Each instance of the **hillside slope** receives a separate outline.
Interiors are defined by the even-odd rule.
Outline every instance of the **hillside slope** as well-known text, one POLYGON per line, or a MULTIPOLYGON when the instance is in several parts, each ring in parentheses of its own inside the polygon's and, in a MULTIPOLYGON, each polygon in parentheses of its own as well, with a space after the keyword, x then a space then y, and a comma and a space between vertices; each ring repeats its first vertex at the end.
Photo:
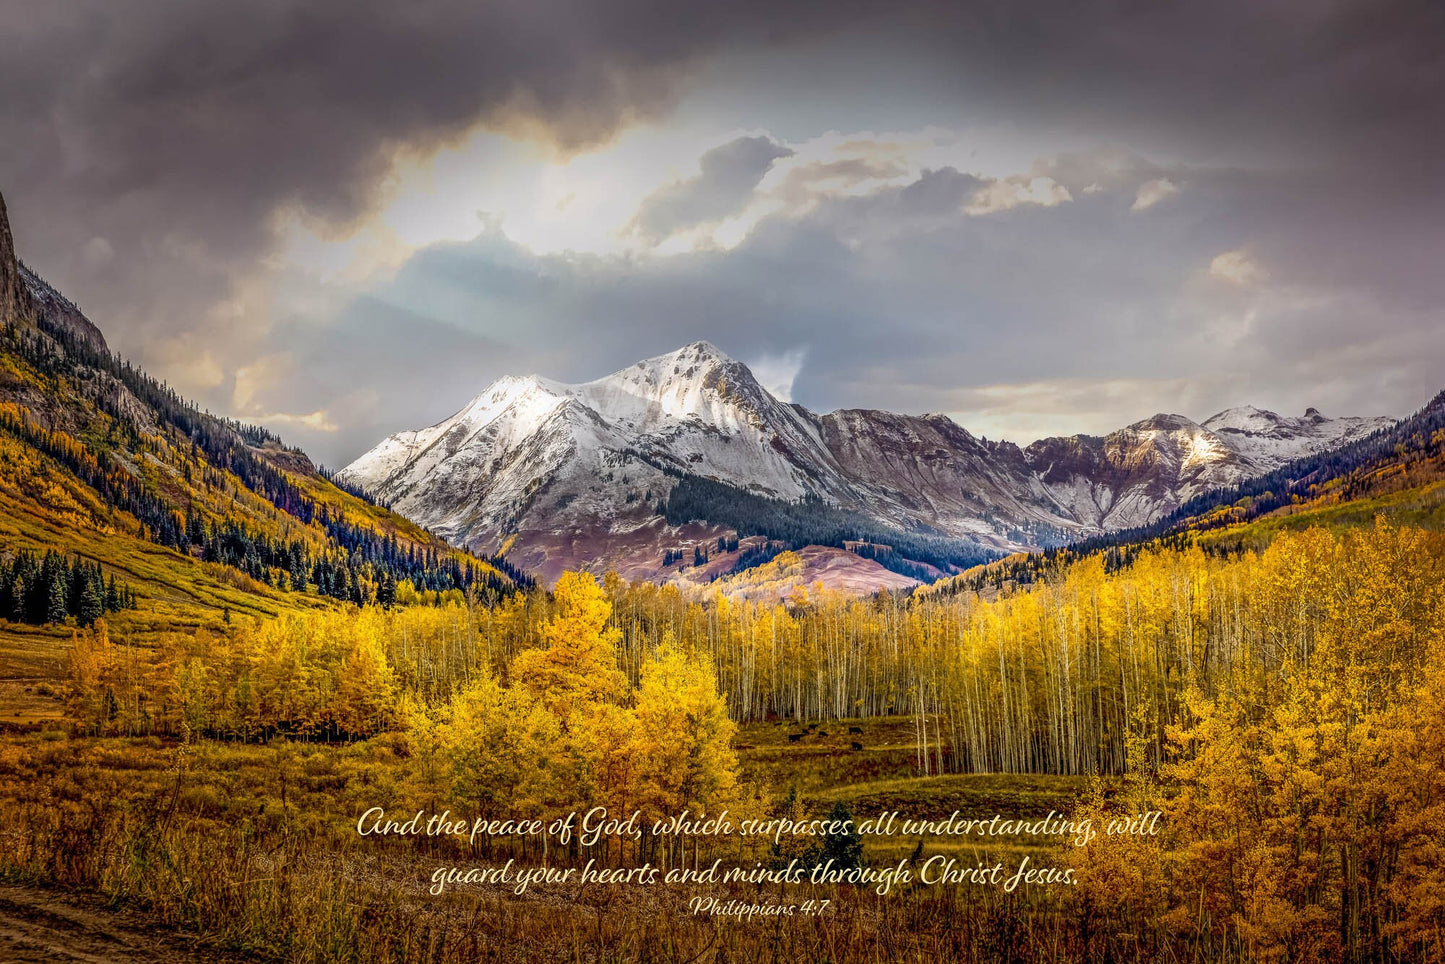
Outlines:
MULTIPOLYGON (((260 615, 353 602, 390 604, 410 595, 471 590, 491 597, 508 592, 523 578, 499 563, 458 550, 414 523, 333 482, 301 453, 264 430, 212 416, 109 352, 102 334, 73 304, 19 263, 0 200, 0 533, 0 600, 23 598, 36 576, 14 562, 51 553, 93 565, 134 592, 138 606, 111 616, 112 632, 136 643, 245 612, 260 615)), ((46 641, 69 637, 68 626, 37 625, 35 616, 13 607, 0 615, 0 675, 30 660, 55 658, 46 641)))

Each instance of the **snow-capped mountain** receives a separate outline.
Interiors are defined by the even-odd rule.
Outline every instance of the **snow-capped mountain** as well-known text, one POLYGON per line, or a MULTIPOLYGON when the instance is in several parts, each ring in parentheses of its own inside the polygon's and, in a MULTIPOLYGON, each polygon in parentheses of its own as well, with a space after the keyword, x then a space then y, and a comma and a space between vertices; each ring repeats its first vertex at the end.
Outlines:
POLYGON ((1086 529, 1109 531, 1141 525, 1177 507, 1182 502, 1209 489, 1232 484, 1263 471, 1205 427, 1181 415, 1159 414, 1102 437, 1084 436, 1046 438, 1027 447, 1026 460, 1053 497, 1073 520, 1086 529))
MULTIPOLYGON (((567 385, 535 376, 501 378, 454 416, 429 428, 392 436, 343 470, 341 478, 371 490, 414 519, 421 520, 458 543, 505 548, 516 562, 551 578, 565 569, 603 559, 641 576, 629 559, 647 560, 643 571, 656 570, 665 548, 681 540, 657 515, 658 500, 665 499, 680 474, 703 474, 754 493, 790 500, 816 494, 836 501, 848 491, 847 481, 832 466, 807 415, 767 394, 746 367, 701 342, 587 384, 567 385)), ((703 538, 701 529, 680 541, 703 538)))
POLYGON ((1385 418, 1355 417, 1329 418, 1311 406, 1300 418, 1291 418, 1251 406, 1241 406, 1218 413, 1205 421, 1203 426, 1218 435, 1233 450, 1249 460, 1258 470, 1267 471, 1315 452, 1349 443, 1393 424, 1393 420, 1385 418))
POLYGON ((760 385, 746 366, 701 341, 586 384, 569 385, 534 376, 502 378, 442 423, 389 437, 341 471, 342 480, 365 487, 412 519, 472 549, 506 553, 512 561, 549 581, 566 568, 615 568, 628 578, 673 578, 698 563, 693 548, 706 550, 707 560, 695 573, 723 572, 749 541, 714 558, 717 540, 738 534, 715 518, 670 526, 658 510, 685 475, 713 480, 754 495, 792 502, 808 498, 876 521, 879 531, 941 537, 1008 552, 1148 522, 1208 488, 1226 485, 1389 424, 1389 419, 1326 419, 1313 410, 1296 420, 1251 408, 1231 409, 1200 424, 1178 415, 1157 415, 1106 436, 1044 439, 1025 448, 977 438, 944 415, 911 416, 868 410, 840 410, 823 416, 777 399, 760 385))

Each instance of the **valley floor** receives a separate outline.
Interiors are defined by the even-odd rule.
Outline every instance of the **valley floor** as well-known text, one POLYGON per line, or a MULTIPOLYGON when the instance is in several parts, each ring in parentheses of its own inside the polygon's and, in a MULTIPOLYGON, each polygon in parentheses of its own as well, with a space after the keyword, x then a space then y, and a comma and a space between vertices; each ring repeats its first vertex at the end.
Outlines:
MULTIPOLYGON (((958 941, 983 952, 974 930, 1000 914, 1041 934, 1040 907, 1021 908, 974 888, 923 888, 880 897, 863 887, 731 888, 717 896, 766 902, 832 898, 836 916, 779 932, 775 923, 691 916, 689 888, 552 888, 517 896, 498 886, 465 887, 438 899, 426 893, 431 867, 474 858, 417 847, 375 846, 354 836, 355 817, 367 800, 380 799, 416 768, 384 737, 365 745, 197 743, 188 749, 154 738, 65 738, 59 731, 11 732, 0 736, 0 807, 26 816, 0 833, 0 925, 0 959, 11 961, 329 960, 356 941, 394 943, 388 952, 343 954, 343 959, 448 960, 670 960, 667 945, 701 961, 810 959, 832 943, 836 960, 923 960, 958 941), (55 800, 54 819, 34 807, 55 800)), ((746 724, 735 739, 745 776, 784 791, 794 786, 811 812, 823 815, 835 800, 847 802, 859 818, 894 809, 910 816, 1023 815, 1070 809, 1088 781, 1063 777, 975 775, 917 776, 908 720, 746 724)), ((985 850, 951 841, 881 838, 869 846, 865 859, 877 867, 940 852, 970 863, 985 850)), ((1037 842, 1004 838, 989 843, 990 859, 1044 854, 1037 842)), ((1038 948, 1021 959, 1052 960, 1038 948)))

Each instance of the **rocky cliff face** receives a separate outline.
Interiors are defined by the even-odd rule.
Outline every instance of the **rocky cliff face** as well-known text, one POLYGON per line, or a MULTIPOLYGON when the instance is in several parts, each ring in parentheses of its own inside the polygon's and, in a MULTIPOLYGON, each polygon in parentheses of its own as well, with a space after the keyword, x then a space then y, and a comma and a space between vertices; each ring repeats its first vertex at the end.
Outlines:
POLYGON ((78 307, 19 261, 4 199, 0 195, 0 322, 19 325, 33 324, 43 319, 56 327, 68 332, 97 350, 108 353, 108 347, 100 330, 82 313, 78 307))
POLYGON ((22 284, 27 290, 33 313, 37 319, 44 319, 51 324, 68 332, 101 352, 110 353, 102 332, 81 311, 77 306, 23 264, 19 268, 22 284))
POLYGON ((14 324, 29 322, 34 319, 34 308, 28 287, 23 279, 16 252, 3 195, 0 195, 0 322, 14 324))
POLYGON ((1033 469, 1066 514, 1088 529, 1108 531, 1141 525, 1177 507, 1183 501, 1209 489, 1236 483, 1263 471, 1209 430, 1181 415, 1159 414, 1101 437, 1081 436, 1042 439, 1026 448, 1026 456, 1033 469))
POLYGON ((942 414, 913 416, 873 410, 841 410, 814 417, 827 448, 851 483, 851 491, 842 504, 906 530, 928 527, 958 538, 1001 549, 1057 542, 1076 526, 1076 520, 1061 511, 1055 498, 1036 478, 1022 451, 1015 444, 983 441, 942 414))

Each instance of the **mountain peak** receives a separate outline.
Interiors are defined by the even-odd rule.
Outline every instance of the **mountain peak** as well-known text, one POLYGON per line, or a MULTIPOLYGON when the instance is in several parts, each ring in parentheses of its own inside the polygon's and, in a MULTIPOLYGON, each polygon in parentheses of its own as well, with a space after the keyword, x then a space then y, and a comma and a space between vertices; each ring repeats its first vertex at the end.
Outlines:
POLYGON ((645 359, 616 374, 621 375, 633 370, 641 368, 660 370, 665 369, 669 366, 678 367, 710 367, 720 364, 738 364, 735 360, 707 341, 696 341, 664 354, 645 359))
POLYGON ((503 413, 509 411, 533 424, 543 419, 564 399, 573 393, 574 388, 534 375, 518 376, 508 375, 497 379, 453 416, 431 428, 448 430, 457 425, 468 425, 472 430, 491 423, 503 413))
POLYGON ((482 396, 497 395, 513 395, 523 392, 537 390, 558 394, 566 394, 572 387, 534 373, 526 375, 504 375, 497 379, 482 392, 482 396))
POLYGON ((663 355, 653 357, 576 388, 579 396, 610 421, 630 429, 654 430, 669 418, 697 419, 729 431, 742 421, 768 420, 761 413, 781 405, 761 386, 746 365, 736 361, 706 341, 698 341, 663 355))
POLYGON ((1167 413, 1157 413, 1157 414, 1128 426, 1128 430, 1137 431, 1174 431, 1194 429, 1201 427, 1191 419, 1183 415, 1167 413))
POLYGON ((1203 422, 1205 428, 1219 435, 1233 449, 1261 470, 1268 470, 1325 447, 1341 444, 1364 436, 1391 423, 1389 418, 1330 418, 1311 406, 1299 417, 1284 416, 1252 406, 1239 406, 1218 413, 1203 422))
POLYGON ((710 356, 729 361, 732 359, 710 342, 705 340, 700 340, 689 344, 678 350, 677 354, 688 353, 700 356, 710 356))
POLYGON ((1274 430, 1287 420, 1274 412, 1252 405, 1240 405, 1219 412, 1204 420, 1201 424, 1212 431, 1226 431, 1263 432, 1274 430))

